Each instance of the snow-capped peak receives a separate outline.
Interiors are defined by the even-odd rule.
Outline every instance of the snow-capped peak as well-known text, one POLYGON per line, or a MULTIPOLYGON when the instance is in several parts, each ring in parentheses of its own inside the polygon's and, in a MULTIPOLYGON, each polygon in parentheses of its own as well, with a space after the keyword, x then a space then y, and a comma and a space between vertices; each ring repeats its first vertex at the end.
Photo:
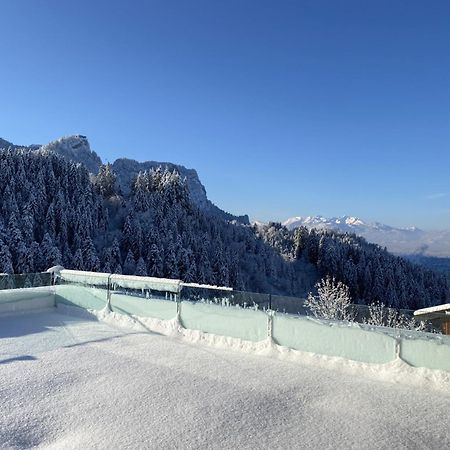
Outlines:
POLYGON ((367 225, 365 222, 357 217, 351 216, 345 216, 329 218, 319 215, 314 216, 308 216, 304 217, 300 216, 294 217, 287 220, 282 224, 291 230, 300 226, 305 226, 309 228, 333 228, 342 231, 348 231, 356 227, 366 227, 367 225))
POLYGON ((357 226, 361 226, 366 224, 360 219, 356 217, 345 217, 345 223, 348 225, 357 226))

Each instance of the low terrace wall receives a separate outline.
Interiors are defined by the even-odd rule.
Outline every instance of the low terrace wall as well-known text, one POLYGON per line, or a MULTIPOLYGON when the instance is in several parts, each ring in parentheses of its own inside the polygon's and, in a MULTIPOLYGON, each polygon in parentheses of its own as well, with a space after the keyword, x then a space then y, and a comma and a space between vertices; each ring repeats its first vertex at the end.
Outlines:
MULTIPOLYGON (((178 301, 164 299, 164 294, 147 298, 108 290, 104 279, 102 277, 99 286, 85 286, 78 284, 65 284, 36 288, 29 288, 0 291, 0 313, 49 307, 62 304, 94 310, 100 310, 108 306, 115 312, 132 316, 147 317, 163 320, 177 319, 182 327, 189 329, 256 342, 271 338, 276 344, 293 349, 368 363, 387 363, 399 358, 413 366, 450 371, 450 336, 395 329, 334 321, 319 320, 304 316, 297 316, 234 306, 226 306, 202 302, 178 301)), ((133 290, 139 286, 133 281, 133 290)))
MULTIPOLYGON (((237 307, 185 301, 171 301, 159 299, 150 299, 123 294, 111 293, 111 310, 123 314, 167 320, 178 319, 184 328, 256 342, 265 340, 270 336, 276 344, 297 350, 344 358, 367 363, 388 363, 399 357, 412 366, 443 370, 450 372, 450 337, 425 333, 333 321, 325 321, 303 316, 298 316, 237 307)), ((63 303, 90 309, 102 309, 107 305, 106 290, 66 285, 56 286, 56 303, 63 303)))
POLYGON ((43 286, 45 287, 40 287, 20 289, 14 289, 0 290, 0 314, 39 309, 55 307, 55 299, 54 288, 50 286, 43 286))

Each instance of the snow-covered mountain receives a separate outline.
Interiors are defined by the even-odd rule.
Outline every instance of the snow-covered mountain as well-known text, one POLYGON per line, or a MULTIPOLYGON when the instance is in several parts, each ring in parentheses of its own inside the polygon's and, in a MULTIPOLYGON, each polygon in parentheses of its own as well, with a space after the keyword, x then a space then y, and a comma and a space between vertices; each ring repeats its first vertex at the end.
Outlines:
POLYGON ((32 150, 35 149, 37 149, 41 147, 40 145, 35 145, 23 146, 15 144, 12 143, 4 139, 0 138, 0 149, 5 149, 12 148, 14 149, 23 148, 25 147, 32 150))
POLYGON ((92 174, 97 174, 102 161, 95 151, 91 150, 87 137, 82 135, 75 135, 61 138, 44 145, 39 149, 42 151, 51 151, 60 155, 68 160, 83 164, 92 174))
POLYGON ((328 218, 319 215, 317 216, 301 216, 290 218, 283 222, 283 225, 292 230, 301 226, 309 228, 324 229, 333 229, 345 233, 353 233, 363 237, 368 241, 387 247, 388 250, 394 253, 407 255, 412 254, 419 254, 429 256, 446 257, 450 257, 450 230, 434 231, 425 231, 416 227, 398 228, 377 222, 369 223, 357 217, 347 216, 328 218))
POLYGON ((289 229, 294 229, 303 226, 308 228, 325 229, 334 229, 344 233, 347 232, 358 234, 376 231, 390 232, 394 231, 405 232, 409 234, 414 233, 422 235, 423 231, 415 227, 405 228, 397 228, 377 222, 369 223, 357 217, 351 216, 344 216, 328 218, 319 215, 317 216, 299 216, 288 219, 282 224, 289 229))
MULTIPOLYGON (((149 161, 141 162, 126 158, 119 158, 113 164, 113 169, 117 176, 119 184, 123 192, 129 192, 131 181, 140 171, 149 170, 160 166, 167 167, 171 170, 175 169, 184 178, 186 178, 191 198, 194 204, 211 215, 227 220, 235 220, 239 222, 249 224, 248 216, 236 216, 222 210, 212 203, 207 197, 206 189, 201 182, 195 169, 189 169, 183 166, 166 162, 149 161)), ((52 152, 57 154, 68 160, 83 164, 91 174, 97 174, 102 161, 95 151, 92 150, 87 137, 82 135, 73 135, 61 138, 44 145, 36 145, 28 146, 27 148, 41 152, 52 152)), ((17 149, 23 147, 0 138, 0 148, 10 148, 17 149)))
POLYGON ((8 141, 4 140, 5 139, 0 138, 0 148, 8 148, 13 146, 13 144, 8 141))
POLYGON ((170 170, 176 170, 184 178, 186 178, 189 189, 191 200, 201 209, 207 212, 211 215, 230 221, 235 220, 242 223, 248 224, 249 220, 248 216, 236 216, 224 211, 219 208, 208 199, 205 187, 203 186, 195 169, 189 169, 183 166, 167 162, 148 161, 140 162, 126 158, 119 158, 113 164, 113 169, 118 178, 118 180, 123 192, 128 193, 130 189, 132 179, 140 172, 161 166, 166 167, 170 170))

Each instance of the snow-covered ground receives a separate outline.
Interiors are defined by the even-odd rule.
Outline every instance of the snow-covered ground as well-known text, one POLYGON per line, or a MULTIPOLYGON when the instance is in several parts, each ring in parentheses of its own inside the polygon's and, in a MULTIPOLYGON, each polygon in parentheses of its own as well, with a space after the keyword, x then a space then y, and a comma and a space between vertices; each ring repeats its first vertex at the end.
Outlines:
POLYGON ((129 449, 268 448, 272 449, 313 448, 441 449, 450 447, 450 382, 445 375, 424 370, 408 368, 399 362, 381 367, 280 350, 268 344, 246 345, 235 340, 208 337, 197 332, 176 333, 176 325, 156 321, 132 322, 129 318, 100 313, 98 322, 87 315, 68 315, 69 309, 51 310, 0 317, 0 444, 2 448, 94 449, 129 449), (148 331, 148 327, 163 332, 172 332, 169 336, 148 331))

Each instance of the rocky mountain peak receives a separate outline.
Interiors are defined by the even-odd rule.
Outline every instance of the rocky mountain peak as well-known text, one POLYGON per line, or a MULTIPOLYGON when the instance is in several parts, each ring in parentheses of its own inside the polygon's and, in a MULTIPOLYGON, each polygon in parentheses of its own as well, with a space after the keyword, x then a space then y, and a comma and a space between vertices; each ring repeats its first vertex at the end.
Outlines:
POLYGON ((41 147, 41 151, 50 151, 60 155, 66 159, 82 164, 87 168, 89 172, 96 174, 97 173, 102 162, 99 156, 92 150, 91 150, 89 142, 86 136, 82 135, 74 135, 70 136, 66 136, 51 142, 41 147))

